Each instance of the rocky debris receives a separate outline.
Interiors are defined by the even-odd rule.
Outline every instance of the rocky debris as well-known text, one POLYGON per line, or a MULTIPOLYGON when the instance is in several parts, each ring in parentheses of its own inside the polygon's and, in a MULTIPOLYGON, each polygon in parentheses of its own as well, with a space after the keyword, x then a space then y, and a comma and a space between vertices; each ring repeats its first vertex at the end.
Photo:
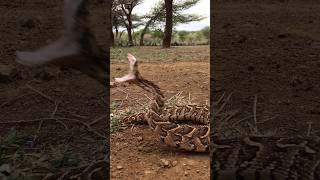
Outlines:
POLYGON ((160 159, 160 165, 165 168, 168 168, 172 166, 170 161, 165 159, 160 159))
POLYGON ((172 161, 172 166, 175 167, 178 163, 178 161, 172 161))
POLYGON ((146 170, 143 172, 147 175, 154 174, 156 174, 156 172, 151 170, 146 170))

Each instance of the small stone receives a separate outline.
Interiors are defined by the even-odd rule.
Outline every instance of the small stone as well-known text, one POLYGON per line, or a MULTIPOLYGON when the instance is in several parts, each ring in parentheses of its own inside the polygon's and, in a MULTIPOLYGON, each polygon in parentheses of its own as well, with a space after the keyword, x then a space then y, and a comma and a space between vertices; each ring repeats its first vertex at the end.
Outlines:
POLYGON ((188 160, 187 163, 187 165, 193 165, 194 163, 194 161, 190 160, 188 160))
POLYGON ((119 170, 123 169, 123 166, 119 165, 118 165, 115 167, 119 170))
POLYGON ((137 138, 138 141, 142 141, 143 139, 144 138, 140 136, 138 137, 137 138))
POLYGON ((165 159, 160 159, 161 163, 162 166, 165 167, 169 167, 170 165, 170 161, 169 161, 165 159))
POLYGON ((173 168, 174 167, 178 164, 178 161, 173 161, 172 164, 173 168))
POLYGON ((196 170, 197 173, 200 173, 200 170, 196 170))
POLYGON ((148 174, 155 174, 155 172, 150 170, 145 170, 145 172, 143 173, 148 174))

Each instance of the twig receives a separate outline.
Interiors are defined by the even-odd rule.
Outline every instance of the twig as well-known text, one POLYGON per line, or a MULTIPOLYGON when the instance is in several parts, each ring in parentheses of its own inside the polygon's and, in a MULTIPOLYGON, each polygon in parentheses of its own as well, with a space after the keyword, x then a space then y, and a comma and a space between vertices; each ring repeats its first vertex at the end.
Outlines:
POLYGON ((119 88, 116 89, 119 91, 120 91, 125 94, 130 94, 124 90, 123 90, 119 88))
POLYGON ((311 135, 312 127, 312 122, 307 122, 308 126, 307 136, 310 136, 311 135))
POLYGON ((15 101, 26 96, 28 96, 34 93, 27 93, 25 94, 24 94, 9 100, 1 104, 0 107, 1 108, 6 105, 15 101))
POLYGON ((57 103, 50 97, 46 95, 40 91, 32 87, 28 84, 27 85, 26 84, 27 88, 37 93, 48 100, 55 104, 57 103))
POLYGON ((254 97, 253 111, 254 125, 254 130, 256 134, 258 132, 257 125, 258 124, 257 119, 256 113, 257 107, 257 98, 258 98, 256 94, 254 97))
POLYGON ((40 119, 27 120, 11 121, 0 122, 0 124, 11 124, 28 123, 32 123, 40 121, 55 120, 55 121, 60 120, 67 120, 71 121, 76 122, 83 125, 84 126, 91 132, 98 136, 103 138, 106 139, 106 137, 99 133, 93 129, 92 129, 90 125, 81 121, 76 119, 66 118, 38 118, 40 119))
POLYGON ((108 117, 108 115, 104 115, 94 120, 90 123, 88 124, 91 126, 95 124, 101 120, 108 117))
POLYGON ((142 109, 145 109, 148 105, 148 103, 142 103, 139 101, 143 99, 140 98, 134 101, 140 105, 142 109))
POLYGON ((149 99, 149 101, 152 101, 152 99, 148 96, 145 94, 143 95, 149 99))
POLYGON ((166 101, 171 101, 172 99, 176 97, 180 97, 180 96, 183 92, 184 91, 179 91, 178 93, 174 95, 166 101))
POLYGON ((221 96, 216 103, 217 104, 219 104, 223 99, 225 95, 225 91, 221 96))
POLYGON ((231 126, 235 126, 244 121, 252 117, 252 115, 250 115, 248 116, 243 118, 239 120, 232 124, 234 125, 231 126))
POLYGON ((126 96, 124 100, 121 100, 121 102, 119 106, 119 109, 121 107, 124 101, 128 99, 129 95, 130 94, 126 94, 126 96))
POLYGON ((109 104, 102 96, 101 98, 102 102, 107 105, 109 104))
MULTIPOLYGON (((223 110, 227 103, 230 99, 232 94, 230 94, 225 100, 224 102, 218 110, 213 113, 219 114, 221 110, 222 111, 223 110)), ((219 101, 220 101, 220 100, 219 99, 219 101)))
POLYGON ((69 130, 68 126, 62 121, 58 119, 54 118, 53 118, 55 121, 59 123, 63 126, 64 126, 65 130, 69 130))
MULTIPOLYGON (((36 142, 37 139, 43 124, 43 120, 41 120, 38 126, 36 134, 33 139, 33 142, 36 142)), ((55 107, 53 111, 50 116, 50 118, 53 118, 55 115, 57 111, 58 107, 58 103, 55 103, 55 107)), ((64 126, 65 128, 67 127, 65 126, 64 126)))
POLYGON ((272 117, 262 120, 261 119, 258 123, 257 121, 257 124, 262 124, 266 122, 276 118, 280 116, 278 115, 272 117))
POLYGON ((53 118, 55 115, 57 111, 58 107, 59 104, 57 103, 55 103, 55 107, 53 112, 52 113, 50 117, 53 118))

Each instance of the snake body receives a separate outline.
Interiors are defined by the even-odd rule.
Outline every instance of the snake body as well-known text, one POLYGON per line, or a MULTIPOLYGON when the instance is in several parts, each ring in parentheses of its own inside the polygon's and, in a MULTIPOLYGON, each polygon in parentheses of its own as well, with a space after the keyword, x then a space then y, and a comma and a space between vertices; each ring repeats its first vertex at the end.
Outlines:
POLYGON ((138 63, 134 55, 128 54, 129 66, 130 72, 121 78, 116 78, 115 82, 130 82, 135 84, 146 91, 152 94, 152 99, 149 105, 148 111, 145 113, 141 113, 125 118, 125 122, 147 122, 158 138, 170 147, 188 151, 205 152, 209 150, 210 136, 210 112, 208 106, 191 105, 177 106, 164 110, 164 96, 159 86, 141 76, 138 69, 138 63))

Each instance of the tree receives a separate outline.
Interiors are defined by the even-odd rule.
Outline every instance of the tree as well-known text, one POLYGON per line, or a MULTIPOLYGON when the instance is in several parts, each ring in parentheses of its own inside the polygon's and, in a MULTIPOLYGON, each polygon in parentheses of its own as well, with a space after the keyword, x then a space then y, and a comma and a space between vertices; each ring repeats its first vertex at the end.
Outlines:
POLYGON ((123 16, 123 22, 127 30, 128 36, 128 46, 132 46, 134 45, 133 41, 132 32, 133 27, 132 20, 132 12, 133 8, 141 2, 140 0, 121 0, 121 7, 122 11, 124 14, 126 18, 126 21, 123 16))
POLYGON ((207 26, 200 30, 200 31, 203 35, 208 41, 209 43, 210 39, 210 28, 211 27, 207 26))
POLYGON ((172 9, 173 11, 172 5, 173 7, 173 0, 165 0, 165 11, 166 15, 165 28, 163 42, 162 47, 165 48, 170 48, 171 40, 172 31, 173 25, 173 20, 172 18, 173 14, 172 9))
POLYGON ((188 34, 188 32, 186 31, 178 31, 178 34, 179 38, 182 42, 183 44, 184 42, 185 41, 188 34))
POLYGON ((149 20, 145 23, 145 27, 142 30, 140 36, 140 40, 139 45, 142 46, 144 45, 144 36, 147 31, 149 27, 149 26, 154 25, 152 24, 162 16, 164 16, 163 10, 164 8, 164 4, 162 3, 160 3, 153 7, 150 13, 140 18, 144 18, 149 20))
POLYGON ((116 32, 115 37, 117 40, 118 38, 119 28, 122 27, 123 27, 127 30, 128 38, 128 44, 129 46, 133 46, 134 45, 133 40, 132 31, 134 27, 133 22, 137 17, 137 16, 132 15, 132 11, 136 5, 137 6, 140 2, 141 4, 142 0, 114 0, 112 8, 113 17, 112 15, 113 28, 114 27, 116 32))
MULTIPOLYGON (((173 2, 172 3, 172 27, 171 29, 175 26, 181 23, 187 23, 193 21, 199 21, 203 19, 205 17, 195 14, 186 14, 182 13, 182 11, 188 9, 193 6, 201 0, 183 0, 185 1, 173 2)), ((158 24, 165 23, 167 18, 166 19, 165 2, 161 1, 155 6, 151 9, 150 13, 147 14, 140 18, 147 19, 145 26, 142 31, 140 37, 140 45, 144 45, 144 41, 143 41, 145 33, 147 32, 148 28, 152 26, 156 26, 158 24)), ((171 35, 169 36, 172 36, 172 32, 171 30, 171 35)), ((171 38, 170 41, 171 43, 171 38)))

